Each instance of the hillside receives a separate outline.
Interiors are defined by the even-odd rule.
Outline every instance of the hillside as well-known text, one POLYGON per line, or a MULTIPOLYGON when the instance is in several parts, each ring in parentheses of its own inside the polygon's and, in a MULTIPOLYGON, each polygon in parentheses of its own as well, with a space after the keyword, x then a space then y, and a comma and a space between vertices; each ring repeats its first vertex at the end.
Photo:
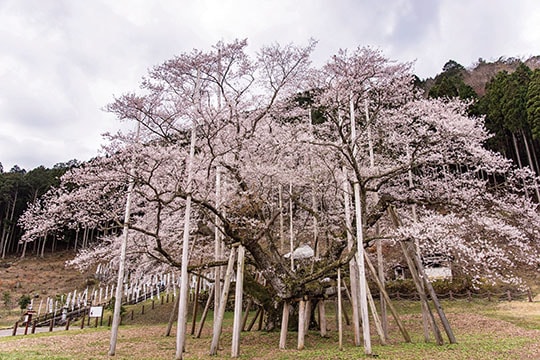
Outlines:
POLYGON ((501 58, 493 62, 487 62, 481 59, 480 59, 478 63, 467 70, 464 75, 464 82, 472 87, 479 96, 483 96, 485 93, 485 86, 499 71, 506 71, 511 74, 517 67, 521 61, 532 70, 540 68, 540 56, 534 56, 525 60, 513 58, 506 59, 501 58))
POLYGON ((66 268, 65 262, 73 258, 75 253, 71 251, 53 253, 51 254, 45 254, 44 258, 35 257, 33 256, 22 259, 16 257, 12 257, 0 260, 0 292, 2 295, 2 302, 0 305, 0 309, 6 310, 6 297, 9 297, 11 301, 11 309, 19 308, 17 304, 19 299, 23 295, 29 295, 38 299, 43 298, 52 297, 59 294, 65 294, 76 289, 83 289, 88 285, 93 284, 93 274, 89 272, 87 273, 81 273, 74 269, 66 268))

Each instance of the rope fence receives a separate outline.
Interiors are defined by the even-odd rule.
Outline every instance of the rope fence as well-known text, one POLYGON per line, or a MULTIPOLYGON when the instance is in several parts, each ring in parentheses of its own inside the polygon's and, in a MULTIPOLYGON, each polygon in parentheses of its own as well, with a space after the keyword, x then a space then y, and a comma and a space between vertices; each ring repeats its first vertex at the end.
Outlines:
MULTIPOLYGON (((492 292, 488 291, 478 292, 469 291, 457 293, 451 291, 444 293, 437 293, 437 297, 440 299, 455 300, 460 300, 464 299, 471 301, 474 299, 481 299, 491 301, 508 301, 519 300, 521 301, 526 300, 529 302, 533 302, 533 296, 531 290, 529 289, 525 291, 518 291, 492 292)), ((393 293, 388 293, 389 297, 396 300, 420 300, 419 294, 415 293, 395 292, 393 293)), ((374 292, 372 296, 379 296, 379 293, 374 292)))

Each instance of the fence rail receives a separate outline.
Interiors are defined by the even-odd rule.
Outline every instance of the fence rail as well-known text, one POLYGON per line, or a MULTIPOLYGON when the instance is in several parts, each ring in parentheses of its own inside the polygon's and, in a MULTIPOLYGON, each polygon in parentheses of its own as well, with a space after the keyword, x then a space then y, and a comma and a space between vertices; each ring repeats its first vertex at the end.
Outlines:
MULTIPOLYGON (((34 333, 36 328, 41 327, 48 326, 50 331, 52 331, 53 327, 66 325, 66 329, 68 329, 70 322, 78 320, 82 317, 81 327, 83 327, 85 319, 89 314, 91 306, 103 306, 104 308, 109 306, 111 299, 101 303, 74 306, 71 310, 64 311, 65 307, 37 316, 33 317, 28 320, 20 320, 15 323, 13 329, 13 336, 17 335, 17 331, 20 326, 25 326, 24 336, 28 334, 29 328, 31 333, 34 333)), ((122 305, 134 305, 152 298, 163 292, 166 288, 164 284, 158 287, 160 288, 154 288, 136 297, 132 297, 124 296, 122 299, 122 305)), ((101 317, 101 324, 103 320, 101 317)), ((90 321, 88 317, 88 323, 90 321)))

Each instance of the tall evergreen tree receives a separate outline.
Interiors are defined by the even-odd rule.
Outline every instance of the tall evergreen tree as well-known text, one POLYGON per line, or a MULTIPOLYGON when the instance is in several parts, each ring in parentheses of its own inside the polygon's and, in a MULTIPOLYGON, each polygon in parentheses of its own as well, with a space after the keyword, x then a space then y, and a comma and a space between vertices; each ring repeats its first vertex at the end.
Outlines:
POLYGON ((531 75, 529 85, 527 91, 527 100, 526 104, 527 118, 528 123, 531 129, 532 135, 535 140, 540 139, 540 69, 536 69, 531 75))
POLYGON ((467 99, 475 99, 477 95, 472 87, 464 83, 464 74, 466 70, 462 65, 453 60, 449 60, 443 67, 443 72, 435 77, 433 85, 429 91, 427 96, 434 98, 442 98, 440 97, 467 99))

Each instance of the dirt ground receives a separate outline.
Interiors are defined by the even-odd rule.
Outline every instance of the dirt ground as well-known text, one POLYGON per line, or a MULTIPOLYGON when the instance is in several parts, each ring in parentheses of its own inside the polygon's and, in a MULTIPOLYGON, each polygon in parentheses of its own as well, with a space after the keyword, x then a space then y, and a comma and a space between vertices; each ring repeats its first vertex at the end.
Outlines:
POLYGON ((11 257, 0 260, 0 318, 0 324, 4 324, 7 320, 8 315, 11 318, 19 312, 18 301, 22 295, 28 295, 34 298, 36 303, 41 299, 67 293, 76 289, 81 290, 86 288, 86 286, 93 286, 93 273, 81 273, 75 269, 66 267, 65 262, 72 259, 76 255, 72 252, 59 252, 55 254, 45 254, 45 258, 41 258, 31 255, 24 259, 16 257, 11 257), (5 303, 5 294, 9 294, 10 304, 5 303))

